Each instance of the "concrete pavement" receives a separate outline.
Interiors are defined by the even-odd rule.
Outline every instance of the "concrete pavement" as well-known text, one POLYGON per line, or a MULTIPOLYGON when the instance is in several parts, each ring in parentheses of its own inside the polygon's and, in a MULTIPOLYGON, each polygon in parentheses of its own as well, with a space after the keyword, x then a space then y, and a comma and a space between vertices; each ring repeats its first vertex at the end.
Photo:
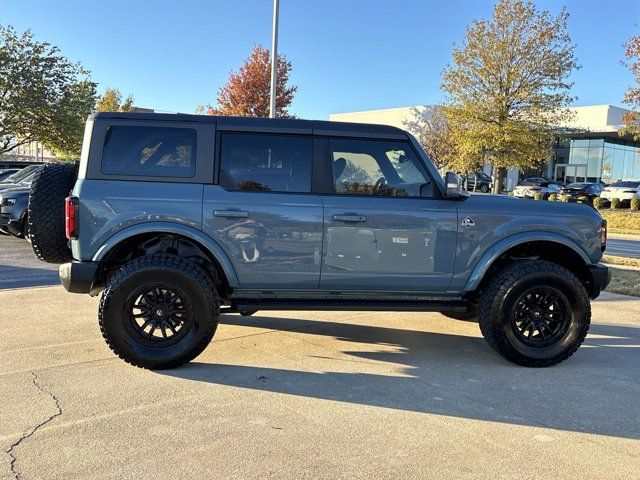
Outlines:
POLYGON ((438 314, 364 312, 271 312, 250 317, 225 316, 210 347, 188 367, 156 373, 133 368, 113 356, 101 339, 96 319, 97 298, 67 294, 57 286, 0 291, 0 445, 5 452, 0 463, 0 478, 246 478, 577 478, 637 479, 640 458, 640 299, 606 294, 594 304, 593 327, 585 345, 568 361, 551 369, 527 369, 510 364, 493 353, 480 336, 477 325, 448 319, 438 314))
POLYGON ((30 244, 26 240, 6 235, 0 234, 0 290, 4 289, 13 288, 48 285, 59 285, 58 270, 58 265, 44 263, 37 259, 30 244))

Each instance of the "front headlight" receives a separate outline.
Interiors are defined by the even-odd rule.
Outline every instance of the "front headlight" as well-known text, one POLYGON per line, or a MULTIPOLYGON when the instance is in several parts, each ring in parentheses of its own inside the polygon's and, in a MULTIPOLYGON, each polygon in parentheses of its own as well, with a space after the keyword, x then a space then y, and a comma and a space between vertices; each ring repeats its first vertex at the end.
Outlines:
POLYGON ((16 199, 14 198, 4 198, 0 200, 0 205, 3 206, 14 206, 16 202, 16 199))

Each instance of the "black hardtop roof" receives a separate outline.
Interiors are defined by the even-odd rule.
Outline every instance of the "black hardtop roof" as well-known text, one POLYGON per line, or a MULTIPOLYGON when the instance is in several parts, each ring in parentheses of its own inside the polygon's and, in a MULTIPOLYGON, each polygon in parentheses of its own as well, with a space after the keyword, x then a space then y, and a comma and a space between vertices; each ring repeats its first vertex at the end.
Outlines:
POLYGON ((90 115, 89 119, 111 119, 149 121, 183 122, 200 123, 216 123, 220 129, 240 128, 244 130, 259 131, 286 131, 302 133, 329 134, 333 133, 342 135, 353 134, 360 136, 383 136, 389 138, 406 138, 406 131, 393 126, 361 123, 339 122, 316 120, 290 119, 279 118, 275 119, 258 117, 241 117, 183 114, 179 113, 175 114, 138 112, 98 112, 90 115))

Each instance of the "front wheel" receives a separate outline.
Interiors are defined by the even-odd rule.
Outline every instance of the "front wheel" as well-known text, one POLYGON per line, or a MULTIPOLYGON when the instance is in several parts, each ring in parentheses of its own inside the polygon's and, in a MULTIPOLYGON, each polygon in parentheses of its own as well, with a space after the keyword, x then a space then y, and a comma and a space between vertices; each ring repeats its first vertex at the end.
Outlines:
POLYGON ((591 312, 589 299, 586 289, 577 277, 567 269, 551 262, 526 260, 515 262, 505 267, 495 275, 481 294, 479 306, 479 323, 484 338, 495 351, 512 362, 529 367, 548 367, 562 362, 575 353, 584 340, 589 329, 591 312))
POLYGON ((136 259, 123 266, 108 282, 102 296, 99 309, 99 322, 102 333, 109 347, 122 359, 135 366, 151 369, 164 369, 177 367, 190 361, 200 354, 210 342, 216 330, 219 314, 219 299, 213 281, 199 265, 173 255, 158 254, 136 259))
POLYGON ((490 188, 489 189, 489 185, 485 184, 481 184, 479 190, 483 193, 488 193, 490 188))

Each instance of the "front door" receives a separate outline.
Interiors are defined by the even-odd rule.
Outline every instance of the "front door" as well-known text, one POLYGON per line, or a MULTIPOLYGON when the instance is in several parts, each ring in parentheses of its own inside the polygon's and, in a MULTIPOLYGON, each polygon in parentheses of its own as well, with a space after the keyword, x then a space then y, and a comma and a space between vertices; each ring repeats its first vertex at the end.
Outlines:
POLYGON ((242 133, 221 133, 219 161, 220 165, 219 184, 205 186, 203 206, 203 229, 222 246, 233 264, 242 289, 278 290, 285 289, 318 289, 322 244, 322 203, 319 196, 311 194, 312 139, 306 136, 242 133))
POLYGON ((454 201, 438 198, 426 170, 408 142, 353 139, 331 139, 329 143, 334 183, 334 194, 323 195, 325 240, 320 286, 322 290, 361 291, 441 292, 447 289, 452 279, 457 237, 457 210, 454 201))

